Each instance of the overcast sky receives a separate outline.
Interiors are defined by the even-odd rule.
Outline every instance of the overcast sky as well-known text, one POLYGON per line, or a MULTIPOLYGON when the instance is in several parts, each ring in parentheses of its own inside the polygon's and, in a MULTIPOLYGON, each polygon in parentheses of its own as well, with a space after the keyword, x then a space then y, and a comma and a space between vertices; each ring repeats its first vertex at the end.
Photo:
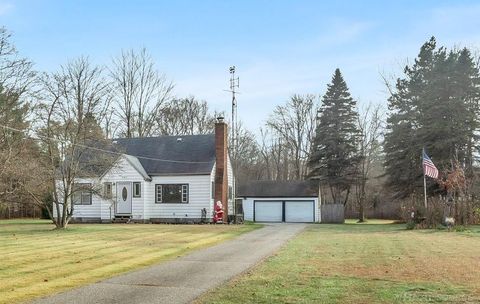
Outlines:
POLYGON ((14 41, 21 53, 35 62, 37 70, 52 71, 67 61, 81 55, 88 55, 95 63, 106 64, 123 49, 146 47, 156 60, 159 69, 176 83, 176 96, 181 97, 192 95, 208 101, 213 110, 230 112, 230 96, 223 90, 228 88, 228 67, 235 64, 240 78, 239 117, 251 130, 260 127, 276 105, 283 103, 294 93, 323 94, 336 66, 341 69, 353 96, 362 103, 370 102, 385 103, 387 95, 380 74, 397 75, 408 60, 415 57, 421 45, 433 35, 437 37, 438 44, 449 46, 467 46, 477 52, 480 47, 480 1, 343 1, 327 4, 322 1, 116 1, 28 1, 0 0, 0 25, 6 26, 14 35, 14 41))

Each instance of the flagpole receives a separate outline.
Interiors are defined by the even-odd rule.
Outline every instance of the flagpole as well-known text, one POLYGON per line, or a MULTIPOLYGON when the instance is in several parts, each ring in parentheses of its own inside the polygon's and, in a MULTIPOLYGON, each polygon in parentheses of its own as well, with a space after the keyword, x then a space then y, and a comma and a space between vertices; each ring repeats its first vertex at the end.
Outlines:
POLYGON ((425 167, 423 163, 424 154, 425 152, 425 148, 423 148, 422 151, 422 163, 423 175, 424 193, 424 203, 425 211, 427 208, 427 195, 426 182, 425 167))
POLYGON ((423 175, 424 181, 424 206, 426 210, 427 208, 427 195, 426 184, 426 180, 425 171, 423 175))

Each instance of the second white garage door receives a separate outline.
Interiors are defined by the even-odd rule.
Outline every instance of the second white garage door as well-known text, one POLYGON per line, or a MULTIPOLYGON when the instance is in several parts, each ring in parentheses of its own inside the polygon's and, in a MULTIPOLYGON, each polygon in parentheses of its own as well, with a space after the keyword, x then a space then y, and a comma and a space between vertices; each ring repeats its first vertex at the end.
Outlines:
POLYGON ((283 218, 283 201, 256 201, 254 205, 254 220, 260 222, 282 222, 283 218))
POLYGON ((314 222, 314 201, 285 201, 285 222, 302 222, 304 223, 309 222, 314 222))

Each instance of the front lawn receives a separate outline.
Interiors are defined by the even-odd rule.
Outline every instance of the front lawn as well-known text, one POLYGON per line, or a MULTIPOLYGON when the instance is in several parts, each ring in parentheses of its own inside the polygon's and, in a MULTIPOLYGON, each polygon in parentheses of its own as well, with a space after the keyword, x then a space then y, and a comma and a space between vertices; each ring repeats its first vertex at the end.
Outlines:
POLYGON ((469 231, 460 233, 435 230, 424 230, 406 231, 404 225, 382 223, 378 221, 364 224, 326 225, 311 225, 296 238, 292 240, 276 255, 268 259, 261 265, 224 286, 213 291, 198 300, 199 303, 480 303, 480 227, 471 227, 469 231))
POLYGON ((86 224, 70 225, 66 231, 51 230, 55 227, 48 221, 37 220, 2 220, 0 224, 0 303, 10 303, 25 300, 93 282, 127 271, 178 257, 196 249, 212 245, 259 227, 258 225, 169 225, 135 224, 86 224))

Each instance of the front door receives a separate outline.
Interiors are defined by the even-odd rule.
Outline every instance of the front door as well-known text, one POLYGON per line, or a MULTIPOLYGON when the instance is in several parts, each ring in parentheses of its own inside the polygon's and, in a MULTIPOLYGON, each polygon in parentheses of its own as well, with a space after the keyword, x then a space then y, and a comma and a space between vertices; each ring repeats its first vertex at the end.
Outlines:
POLYGON ((117 182, 116 187, 116 211, 115 213, 119 215, 130 215, 132 212, 132 183, 130 182, 117 182))

